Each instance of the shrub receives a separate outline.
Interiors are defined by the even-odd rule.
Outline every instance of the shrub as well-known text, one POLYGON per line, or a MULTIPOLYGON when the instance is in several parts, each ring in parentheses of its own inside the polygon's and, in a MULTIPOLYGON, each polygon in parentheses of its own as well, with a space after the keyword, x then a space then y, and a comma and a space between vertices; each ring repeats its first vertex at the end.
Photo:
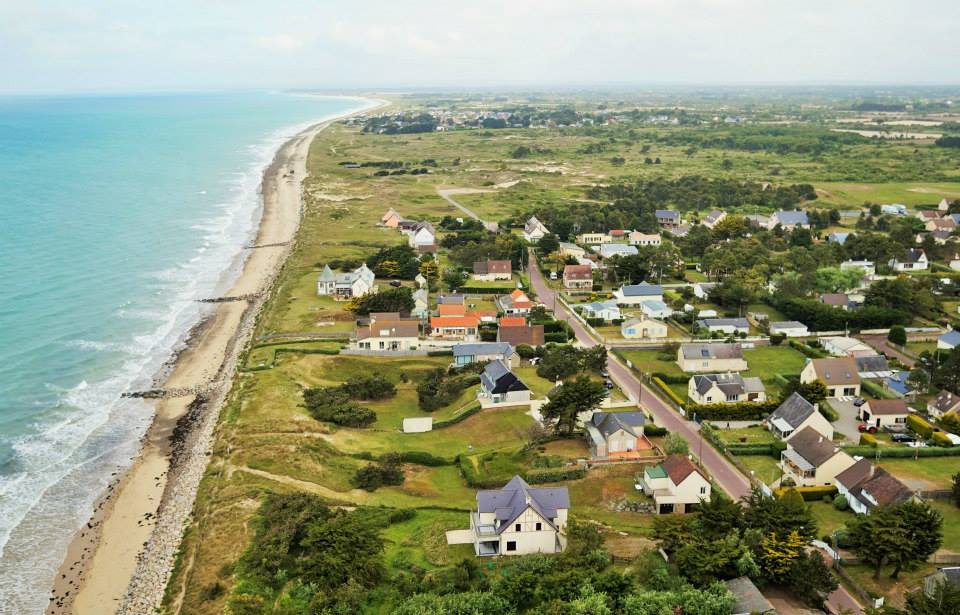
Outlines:
MULTIPOLYGON (((434 455, 428 452, 420 451, 407 451, 398 453, 396 455, 400 462, 421 465, 425 466, 436 467, 452 465, 453 461, 434 455)), ((386 456, 381 457, 383 460, 386 456)))
POLYGON ((789 346, 797 350, 806 356, 812 358, 823 358, 827 354, 796 340, 789 340, 789 346))
POLYGON ((849 503, 847 499, 844 495, 838 493, 834 497, 832 502, 835 509, 839 511, 846 511, 849 507, 849 503))
POLYGON ((526 473, 525 479, 529 484, 534 484, 574 480, 585 478, 587 474, 586 468, 578 467, 565 468, 551 469, 526 473))
POLYGON ((907 342, 907 334, 905 328, 901 325, 895 325, 889 328, 887 340, 895 345, 904 346, 907 342))
POLYGON ((384 485, 398 485, 403 483, 404 475, 400 465, 399 455, 385 455, 377 464, 369 464, 359 469, 351 479, 351 483, 356 487, 372 492, 384 485))
POLYGON ((774 493, 776 497, 781 498, 790 490, 797 492, 805 502, 813 502, 821 500, 826 496, 832 496, 838 492, 836 486, 813 486, 811 487, 793 487, 789 489, 779 488, 775 489, 774 493))
POLYGON ((749 420, 756 420, 763 419, 779 405, 779 400, 774 399, 758 403, 743 402, 728 404, 689 405, 686 409, 687 417, 691 419, 695 413, 699 419, 714 421, 749 420))
POLYGON ((771 346, 779 346, 786 338, 786 334, 772 334, 769 338, 771 346))
POLYGON ((587 324, 593 327, 601 326, 605 324, 605 319, 597 317, 591 317, 585 319, 587 324))
POLYGON ((653 376, 652 382, 658 386, 675 404, 681 408, 684 406, 684 401, 661 379, 653 376))
POLYGON ((931 438, 935 428, 933 425, 921 417, 916 415, 908 415, 907 420, 907 424, 910 429, 924 438, 931 438))
POLYGON ((875 449, 878 445, 878 439, 873 435, 868 433, 860 434, 859 446, 868 446, 875 449))
POLYGON ((648 437, 660 437, 668 435, 668 430, 664 427, 653 424, 644 424, 644 434, 648 437))
POLYGON ((687 384, 689 380, 689 376, 683 375, 670 375, 660 372, 655 372, 651 375, 658 378, 664 382, 674 384, 687 384))
POLYGON ((365 400, 379 400, 392 397, 396 394, 396 387, 384 377, 378 374, 372 375, 364 375, 354 376, 350 378, 343 384, 339 388, 352 399, 365 400))
POLYGON ((952 441, 949 439, 945 433, 941 431, 937 431, 932 434, 932 438, 937 446, 944 447, 952 447, 953 445, 952 441))

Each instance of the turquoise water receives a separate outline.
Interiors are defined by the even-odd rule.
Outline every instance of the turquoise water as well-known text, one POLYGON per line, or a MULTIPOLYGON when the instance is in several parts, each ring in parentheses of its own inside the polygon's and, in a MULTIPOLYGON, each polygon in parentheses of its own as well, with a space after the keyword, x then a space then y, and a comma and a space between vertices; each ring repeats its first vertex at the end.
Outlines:
POLYGON ((259 215, 259 184, 262 172, 284 140, 312 122, 363 106, 364 101, 271 93, 233 93, 89 97, 0 98, 0 322, 0 612, 43 612, 49 586, 72 532, 89 518, 93 501, 114 473, 127 466, 152 415, 147 402, 119 399, 122 391, 146 387, 206 308, 194 300, 226 289, 238 270, 243 246, 252 239, 259 215))

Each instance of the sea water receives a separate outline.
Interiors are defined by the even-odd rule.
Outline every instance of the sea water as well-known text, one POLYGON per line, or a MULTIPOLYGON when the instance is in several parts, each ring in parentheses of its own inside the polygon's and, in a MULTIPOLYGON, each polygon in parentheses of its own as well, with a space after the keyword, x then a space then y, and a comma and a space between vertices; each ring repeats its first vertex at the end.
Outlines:
POLYGON ((88 520, 96 498, 116 474, 129 465, 153 413, 150 402, 120 398, 124 391, 146 388, 210 305, 195 300, 224 292, 239 272, 245 245, 253 241, 261 207, 259 189, 262 174, 281 144, 309 124, 368 104, 362 100, 276 93, 147 94, 143 95, 0 98, 0 613, 42 613, 47 604, 50 586, 73 532, 88 520))

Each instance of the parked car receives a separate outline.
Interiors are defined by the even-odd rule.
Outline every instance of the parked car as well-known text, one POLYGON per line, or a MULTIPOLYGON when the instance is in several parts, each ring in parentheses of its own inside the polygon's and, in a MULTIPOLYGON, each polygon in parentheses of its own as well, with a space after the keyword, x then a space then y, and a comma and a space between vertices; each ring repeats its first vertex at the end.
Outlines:
POLYGON ((891 435, 891 439, 893 442, 904 443, 911 443, 916 441, 916 438, 912 434, 906 433, 894 433, 891 435))
POLYGON ((853 402, 854 407, 859 407, 863 406, 866 402, 863 398, 856 398, 853 402))
POLYGON ((389 282, 389 285, 393 287, 398 288, 402 286, 402 282, 398 280, 394 280, 389 282))
POLYGON ((607 389, 613 389, 615 385, 614 384, 611 380, 606 380, 604 384, 607 389))
POLYGON ((860 423, 858 426, 858 431, 862 433, 867 432, 873 434, 877 432, 877 426, 869 426, 865 423, 860 423))
POLYGON ((609 377, 608 371, 606 370, 602 370, 600 373, 601 376, 606 379, 607 378, 609 377))
POLYGON ((557 273, 555 271, 551 271, 550 274, 550 280, 554 280, 554 281, 558 279, 557 273))

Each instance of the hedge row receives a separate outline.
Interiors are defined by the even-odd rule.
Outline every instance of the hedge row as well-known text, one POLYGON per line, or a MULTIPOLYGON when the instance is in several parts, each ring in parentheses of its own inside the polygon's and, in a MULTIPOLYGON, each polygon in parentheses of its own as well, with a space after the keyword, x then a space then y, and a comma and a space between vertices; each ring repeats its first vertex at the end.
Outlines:
POLYGON ((800 494, 804 501, 812 502, 813 501, 822 501, 825 496, 833 497, 837 492, 836 486, 814 486, 812 487, 798 487, 778 488, 773 490, 776 497, 781 498, 788 491, 793 490, 800 494))
POLYGON ((730 444, 724 445, 731 454, 738 456, 754 456, 767 455, 779 459, 781 451, 786 450, 786 443, 782 442, 764 444, 759 443, 749 444, 730 444))
POLYGON ((644 427, 644 435, 651 437, 662 437, 668 435, 668 430, 664 427, 652 424, 645 424, 644 427))
POLYGON ((789 345, 806 356, 812 358, 823 358, 828 356, 825 352, 812 348, 806 344, 800 342, 796 340, 790 340, 789 345))
POLYGON ((586 477, 587 473, 587 469, 582 467, 564 468, 551 469, 534 472, 527 472, 524 479, 531 484, 536 484, 581 479, 586 477))
POLYGON ((819 403, 819 411, 827 420, 831 422, 835 422, 839 420, 840 416, 838 412, 828 403, 825 400, 819 403))
POLYGON ((689 419, 694 414, 702 420, 719 421, 742 420, 758 420, 766 417, 779 406, 779 399, 756 403, 743 402, 726 404, 687 405, 686 412, 689 419))
POLYGON ((461 413, 450 419, 439 421, 435 421, 433 424, 433 429, 442 429, 456 424, 477 413, 482 409, 479 403, 478 403, 461 413))
POLYGON ((512 286, 497 286, 483 287, 461 286, 457 288, 457 292, 465 294, 500 294, 500 295, 512 293, 516 288, 512 286))
POLYGON ((924 438, 931 438, 936 428, 930 423, 921 417, 913 414, 907 416, 907 424, 910 429, 924 438))
POLYGON ((681 408, 684 408, 684 402, 663 380, 658 377, 653 377, 652 382, 660 388, 675 404, 681 408))
POLYGON ((932 434, 932 438, 938 446, 945 447, 950 447, 954 446, 952 441, 949 439, 945 433, 941 431, 937 431, 932 434))
POLYGON ((866 380, 862 380, 861 387, 864 391, 879 399, 895 399, 898 397, 893 393, 872 381, 866 380))
POLYGON ((666 383, 677 384, 686 384, 689 382, 690 376, 684 375, 671 375, 660 372, 653 372, 651 376, 659 379, 666 383))
POLYGON ((939 447, 916 448, 906 447, 885 447, 881 449, 877 449, 865 446, 853 446, 842 448, 846 453, 852 456, 858 455, 866 457, 875 458, 878 450, 881 452, 880 457, 885 458, 937 457, 943 457, 960 456, 960 447, 943 448, 939 447))
MULTIPOLYGON (((443 458, 424 451, 408 451, 396 453, 402 463, 407 463, 432 467, 450 466, 455 464, 457 460, 443 458)), ((368 452, 361 452, 350 456, 360 459, 371 461, 382 461, 385 455, 376 456, 368 452)))
POLYGON ((427 356, 452 356, 453 354, 452 348, 448 350, 435 350, 427 352, 427 356))

